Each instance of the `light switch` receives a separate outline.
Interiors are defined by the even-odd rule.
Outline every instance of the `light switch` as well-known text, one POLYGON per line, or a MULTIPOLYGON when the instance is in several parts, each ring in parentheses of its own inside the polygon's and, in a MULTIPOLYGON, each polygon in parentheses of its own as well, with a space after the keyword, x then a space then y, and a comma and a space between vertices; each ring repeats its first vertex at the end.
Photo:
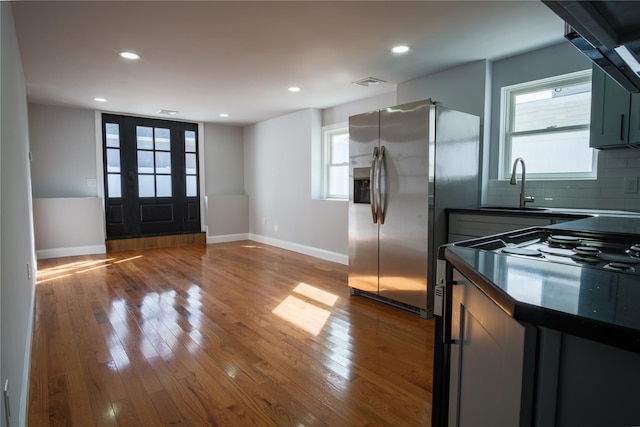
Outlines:
POLYGON ((625 177, 624 182, 624 193, 637 193, 638 191, 638 180, 637 176, 634 176, 630 177, 625 177))

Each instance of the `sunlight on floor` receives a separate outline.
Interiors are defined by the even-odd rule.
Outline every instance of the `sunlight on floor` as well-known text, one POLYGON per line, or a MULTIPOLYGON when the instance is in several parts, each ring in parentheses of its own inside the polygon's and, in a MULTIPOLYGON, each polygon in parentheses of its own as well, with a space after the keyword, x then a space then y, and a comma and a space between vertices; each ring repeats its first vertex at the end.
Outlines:
MULTIPOLYGON (((331 314, 330 310, 322 308, 312 303, 306 301, 293 295, 288 295, 272 312, 276 315, 314 335, 318 335, 322 330, 329 318, 331 314)), ((300 282, 293 290, 293 292, 318 302, 331 308, 337 302, 338 296, 302 282, 300 282)))
POLYGON ((144 257, 141 255, 136 256, 116 261, 115 258, 108 258, 99 260, 83 261, 78 261, 65 264, 62 265, 38 270, 36 284, 40 284, 76 274, 87 272, 106 267, 110 265, 126 262, 144 257))

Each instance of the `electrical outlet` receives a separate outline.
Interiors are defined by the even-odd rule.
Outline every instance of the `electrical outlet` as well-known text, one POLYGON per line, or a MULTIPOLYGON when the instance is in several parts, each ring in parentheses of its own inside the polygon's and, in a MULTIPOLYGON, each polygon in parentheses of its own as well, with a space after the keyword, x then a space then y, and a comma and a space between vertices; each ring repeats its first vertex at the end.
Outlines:
POLYGON ((638 177, 636 176, 632 176, 628 177, 624 177, 624 193, 637 193, 638 191, 638 177))

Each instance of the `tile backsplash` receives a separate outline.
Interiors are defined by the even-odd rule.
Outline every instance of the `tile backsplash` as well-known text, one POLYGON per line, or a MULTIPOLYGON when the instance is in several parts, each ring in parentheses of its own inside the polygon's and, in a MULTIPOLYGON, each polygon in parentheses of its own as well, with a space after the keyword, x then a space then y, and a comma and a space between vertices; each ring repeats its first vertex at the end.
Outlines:
MULTIPOLYGON (((535 201, 527 206, 591 209, 606 209, 636 211, 640 211, 640 193, 638 189, 640 178, 640 149, 619 149, 615 150, 601 150, 598 154, 598 179, 584 180, 526 180, 526 193, 535 197, 535 201)), ((518 206, 520 185, 511 186, 508 180, 501 180, 493 179, 488 182, 483 204, 487 205, 518 206)))

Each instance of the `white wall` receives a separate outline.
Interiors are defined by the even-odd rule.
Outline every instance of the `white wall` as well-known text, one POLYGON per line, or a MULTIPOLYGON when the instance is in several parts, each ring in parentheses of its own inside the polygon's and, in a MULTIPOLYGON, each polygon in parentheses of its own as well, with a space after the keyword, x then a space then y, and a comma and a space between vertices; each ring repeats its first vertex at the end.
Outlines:
POLYGON ((244 154, 243 127, 219 125, 207 122, 204 126, 204 140, 202 146, 204 153, 205 195, 206 216, 204 220, 207 227, 207 242, 211 243, 247 239, 249 232, 249 201, 244 189, 244 154))
POLYGON ((370 97, 344 104, 322 110, 322 126, 329 126, 339 124, 347 124, 350 116, 388 107, 393 106, 398 104, 396 91, 394 90, 381 95, 370 97))
POLYGON ((64 198, 39 198, 33 200, 35 243, 36 254, 38 259, 42 259, 89 254, 98 254, 106 252, 103 228, 103 208, 102 199, 96 197, 64 198))
POLYGON ((319 136, 321 131, 321 110, 307 109, 245 127, 244 135, 245 175, 245 185, 249 200, 249 225, 251 237, 260 241, 345 263, 348 250, 347 217, 348 204, 344 201, 319 200, 311 198, 311 169, 313 140, 319 136))
MULTIPOLYGON (((32 219, 30 165, 28 160, 29 146, 28 118, 25 83, 10 2, 0 2, 0 99, 0 232, 1 236, 0 255, 0 375, 2 386, 8 379, 11 399, 11 426, 26 426, 26 414, 29 366, 30 360, 33 312, 35 259, 32 219)), ((0 407, 0 425, 6 426, 3 403, 0 407)))

